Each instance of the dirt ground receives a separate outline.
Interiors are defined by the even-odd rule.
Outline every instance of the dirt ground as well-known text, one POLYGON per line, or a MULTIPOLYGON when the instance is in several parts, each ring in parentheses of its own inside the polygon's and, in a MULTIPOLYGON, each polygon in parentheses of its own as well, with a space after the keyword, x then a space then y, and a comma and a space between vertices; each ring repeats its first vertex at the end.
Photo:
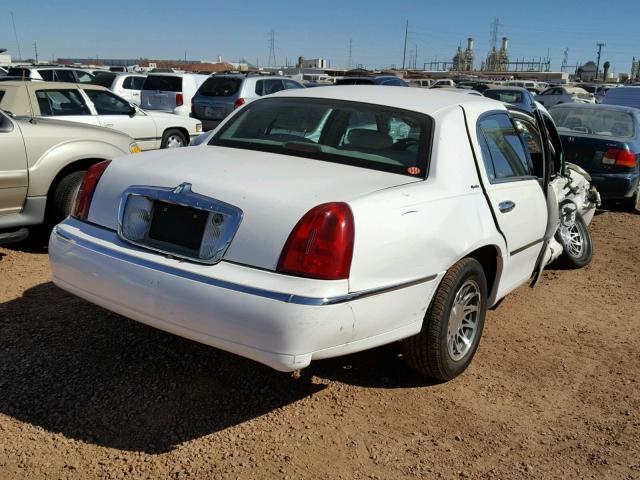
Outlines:
POLYGON ((253 362, 146 327, 68 295, 51 284, 45 245, 34 241, 12 248, 0 248, 0 479, 83 479, 100 478, 309 479, 484 478, 640 479, 640 301, 640 216, 606 212, 597 215, 592 226, 595 253, 592 265, 579 271, 549 269, 537 289, 521 288, 490 312, 478 353, 468 372, 447 384, 431 385, 404 367, 397 344, 344 358, 315 362, 300 380, 274 371, 253 362))

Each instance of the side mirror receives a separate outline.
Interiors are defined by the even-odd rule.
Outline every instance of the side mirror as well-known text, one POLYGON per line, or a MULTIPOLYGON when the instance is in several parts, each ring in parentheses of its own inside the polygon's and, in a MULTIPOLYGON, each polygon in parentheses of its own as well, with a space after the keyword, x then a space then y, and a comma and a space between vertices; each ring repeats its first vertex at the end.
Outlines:
POLYGON ((130 108, 129 115, 130 117, 134 117, 137 113, 137 108, 133 105, 130 104, 130 108))

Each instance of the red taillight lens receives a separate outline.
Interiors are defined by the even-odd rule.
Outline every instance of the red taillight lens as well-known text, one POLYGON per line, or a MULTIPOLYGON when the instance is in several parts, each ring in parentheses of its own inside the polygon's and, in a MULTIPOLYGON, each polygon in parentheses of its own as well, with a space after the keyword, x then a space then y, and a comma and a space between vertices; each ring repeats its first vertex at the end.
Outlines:
POLYGON ((234 107, 237 108, 238 108, 245 104, 246 102, 247 101, 243 98, 238 98, 234 103, 234 107))
POLYGON ((183 93, 176 93, 176 106, 182 106, 184 102, 184 98, 183 93))
POLYGON ((79 188, 72 211, 71 216, 75 218, 83 221, 87 220, 92 198, 96 187, 103 173, 111 162, 111 160, 106 160, 90 167, 86 173, 79 188))
POLYGON ((347 204, 337 202, 323 204, 315 207, 305 214, 292 231, 283 249, 278 264, 277 271, 300 276, 328 280, 345 279, 349 277, 354 245, 354 222, 351 210, 347 204))
POLYGON ((612 148, 607 150, 602 159, 602 163, 608 165, 614 165, 628 167, 636 167, 637 158, 636 154, 626 149, 612 148))

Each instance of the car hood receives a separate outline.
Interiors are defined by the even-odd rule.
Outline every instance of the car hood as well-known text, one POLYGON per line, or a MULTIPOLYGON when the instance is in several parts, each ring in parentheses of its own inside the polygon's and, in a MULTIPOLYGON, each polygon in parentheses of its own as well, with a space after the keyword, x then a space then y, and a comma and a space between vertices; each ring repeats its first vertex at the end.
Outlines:
POLYGON ((295 225, 308 210, 322 203, 337 201, 348 202, 372 192, 422 180, 406 176, 292 156, 230 148, 206 146, 143 153, 122 161, 116 159, 109 167, 98 184, 89 213, 89 221, 115 230, 117 226, 117 213, 122 192, 132 185, 175 187, 184 182, 192 184, 192 191, 234 205, 243 211, 242 222, 224 258, 239 263, 274 270, 285 242, 295 225))

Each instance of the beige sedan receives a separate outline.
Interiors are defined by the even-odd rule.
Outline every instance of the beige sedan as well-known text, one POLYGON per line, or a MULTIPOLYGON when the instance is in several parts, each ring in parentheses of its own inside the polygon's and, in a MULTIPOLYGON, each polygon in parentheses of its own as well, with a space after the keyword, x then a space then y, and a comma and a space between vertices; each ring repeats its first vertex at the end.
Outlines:
POLYGON ((202 132, 202 123, 195 119, 164 112, 142 110, 102 86, 85 84, 53 82, 8 81, 0 83, 0 108, 10 111, 15 114, 50 118, 83 123, 110 128, 120 131, 134 138, 142 150, 189 146, 190 140, 202 132))

